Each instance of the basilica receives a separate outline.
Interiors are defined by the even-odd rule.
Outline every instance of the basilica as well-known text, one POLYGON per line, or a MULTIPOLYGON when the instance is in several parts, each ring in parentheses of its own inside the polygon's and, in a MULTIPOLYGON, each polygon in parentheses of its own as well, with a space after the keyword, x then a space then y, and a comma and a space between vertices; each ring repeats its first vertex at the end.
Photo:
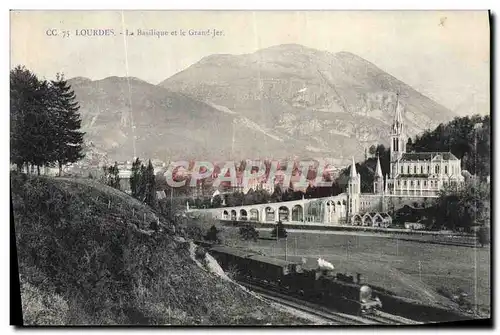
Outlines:
POLYGON ((430 198, 437 198, 442 187, 459 187, 464 181, 461 169, 461 161, 450 152, 406 152, 406 145, 408 138, 406 134, 405 127, 398 100, 396 104, 395 114, 391 130, 390 159, 390 170, 388 175, 383 176, 379 158, 376 167, 373 186, 373 193, 360 193, 361 177, 356 171, 354 159, 352 163, 347 192, 349 200, 348 217, 352 217, 357 214, 373 211, 387 211, 408 203, 420 203, 425 202, 430 198))
POLYGON ((298 224, 325 225, 349 225, 387 227, 391 225, 392 219, 389 213, 393 213, 405 205, 416 206, 426 206, 431 204, 433 199, 439 197, 439 191, 445 187, 458 187, 463 184, 464 180, 461 169, 461 161, 450 152, 406 152, 407 137, 398 99, 396 105, 394 118, 391 130, 390 161, 390 171, 384 177, 379 158, 377 161, 373 184, 373 193, 361 193, 361 175, 357 172, 355 162, 353 157, 346 191, 334 196, 279 202, 228 207, 224 200, 226 195, 222 194, 223 200, 222 207, 202 210, 211 213, 217 219, 232 221, 251 221, 263 223, 274 223, 278 221, 298 224))

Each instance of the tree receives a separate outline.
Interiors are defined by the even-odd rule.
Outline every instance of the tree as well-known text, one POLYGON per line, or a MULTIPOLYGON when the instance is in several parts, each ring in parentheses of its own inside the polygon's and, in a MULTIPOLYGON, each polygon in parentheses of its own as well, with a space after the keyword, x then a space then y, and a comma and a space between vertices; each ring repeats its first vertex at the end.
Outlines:
POLYGON ((222 204, 222 197, 219 195, 215 195, 217 196, 213 197, 212 202, 211 204, 212 208, 220 208, 222 204))
POLYGON ((371 157, 375 156, 377 148, 375 145, 371 145, 373 146, 370 146, 369 151, 369 153, 371 157))
POLYGON ((447 124, 441 124, 433 130, 427 130, 421 136, 417 136, 413 144, 413 150, 426 152, 435 151, 451 151, 457 158, 462 160, 462 168, 472 173, 484 177, 490 175, 491 137, 490 117, 486 116, 472 115, 474 116, 457 117, 447 124))
POLYGON ((408 152, 412 152, 413 150, 413 142, 411 137, 409 138, 408 139, 406 146, 406 151, 408 152))
POLYGON ((111 187, 118 189, 120 189, 120 182, 119 171, 117 162, 115 162, 115 164, 111 166, 104 166, 103 169, 103 174, 101 178, 101 182, 111 187))
POLYGON ((219 231, 218 230, 215 226, 216 225, 212 225, 210 229, 208 231, 204 238, 205 238, 205 240, 217 243, 220 243, 219 231))
POLYGON ((39 175, 40 173, 40 166, 49 164, 54 161, 55 155, 55 143, 58 135, 56 127, 59 119, 54 117, 53 108, 53 102, 56 98, 52 89, 47 81, 40 81, 36 75, 22 66, 18 66, 10 72, 10 106, 11 125, 10 129, 11 147, 11 162, 15 164, 19 170, 25 165, 28 169, 28 173, 31 167, 36 166, 39 175))
POLYGON ((116 160, 114 166, 110 166, 110 170, 109 170, 111 177, 111 186, 114 188, 119 190, 120 188, 120 184, 119 169, 116 160))
POLYGON ((240 227, 239 232, 240 237, 244 240, 252 240, 257 241, 258 239, 259 233, 253 226, 249 225, 244 225, 246 226, 240 227))
POLYGON ((277 235, 278 237, 279 238, 285 238, 287 237, 287 233, 282 222, 280 221, 279 220, 276 226, 275 226, 271 232, 271 236, 275 239, 277 235))
POLYGON ((152 164, 151 160, 149 160, 147 168, 144 170, 141 169, 141 171, 144 171, 142 184, 144 185, 144 198, 145 203, 154 208, 157 205, 156 200, 156 192, 155 181, 154 168, 152 164))
POLYGON ((51 166, 58 165, 61 176, 63 164, 75 162, 83 158, 82 149, 84 133, 80 131, 81 127, 81 121, 79 113, 79 107, 74 93, 62 74, 57 74, 55 81, 39 80, 37 76, 23 66, 18 66, 10 72, 10 107, 11 125, 10 129, 11 145, 11 162, 15 164, 19 171, 25 166, 29 173, 36 166, 39 175, 41 166, 51 166))
POLYGON ((477 232, 477 238, 478 242, 482 248, 485 245, 489 244, 490 240, 490 232, 489 227, 480 227, 477 232))
POLYGON ((63 165, 77 161, 84 157, 82 153, 83 138, 84 133, 80 131, 81 125, 81 120, 79 112, 79 106, 74 92, 69 85, 62 74, 57 73, 56 80, 51 82, 55 95, 53 110, 52 114, 56 116, 56 120, 55 125, 56 131, 53 144, 55 156, 59 169, 59 175, 61 175, 63 165))
POLYGON ((132 165, 131 172, 130 183, 132 196, 136 198, 139 198, 140 194, 139 194, 141 186, 140 187, 141 179, 141 168, 142 164, 139 158, 136 158, 132 165))
POLYGON ((490 212, 491 208, 490 199, 490 189, 488 183, 480 182, 477 178, 466 182, 464 186, 458 189, 451 187, 447 187, 440 191, 439 197, 436 201, 436 207, 434 213, 437 222, 443 222, 444 226, 450 229, 455 229, 459 228, 470 229, 473 227, 484 227, 488 225, 490 221, 490 212))
POLYGON ((274 202, 281 202, 283 197, 283 192, 281 186, 278 184, 277 184, 274 189, 274 191, 270 198, 271 201, 274 202))

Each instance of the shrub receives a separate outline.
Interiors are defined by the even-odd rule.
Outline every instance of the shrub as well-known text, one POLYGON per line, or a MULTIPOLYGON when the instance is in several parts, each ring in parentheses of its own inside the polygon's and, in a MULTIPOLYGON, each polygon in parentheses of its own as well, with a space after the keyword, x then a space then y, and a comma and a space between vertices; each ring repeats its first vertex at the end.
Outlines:
POLYGON ((219 233, 221 233, 218 230, 215 226, 216 225, 212 225, 205 236, 205 240, 217 243, 220 243, 219 233))
POLYGON ((242 239, 247 240, 252 240, 257 241, 259 234, 259 233, 253 226, 248 225, 241 227, 239 230, 239 234, 242 239))
POLYGON ((489 229, 485 227, 481 227, 477 232, 477 238, 478 242, 481 246, 488 245, 490 241, 490 234, 489 229))

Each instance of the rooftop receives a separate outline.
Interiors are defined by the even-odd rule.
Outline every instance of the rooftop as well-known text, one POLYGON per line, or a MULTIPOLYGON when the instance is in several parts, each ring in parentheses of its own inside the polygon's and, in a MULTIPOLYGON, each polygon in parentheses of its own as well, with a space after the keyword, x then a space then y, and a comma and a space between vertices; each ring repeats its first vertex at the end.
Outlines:
POLYGON ((457 160, 459 159, 450 152, 416 152, 414 153, 403 153, 401 160, 402 161, 428 161, 436 159, 447 160, 457 160))

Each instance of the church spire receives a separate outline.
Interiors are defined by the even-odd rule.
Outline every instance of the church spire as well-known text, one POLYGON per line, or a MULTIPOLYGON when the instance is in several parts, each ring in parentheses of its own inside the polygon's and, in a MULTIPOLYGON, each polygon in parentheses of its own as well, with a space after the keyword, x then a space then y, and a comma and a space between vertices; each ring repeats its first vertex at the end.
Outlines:
POLYGON ((395 134, 401 133, 402 130, 403 120, 401 112, 401 110, 399 107, 399 98, 400 94, 399 89, 398 92, 396 94, 396 102, 394 119, 393 126, 393 130, 395 134))
POLYGON ((350 177, 353 178, 357 177, 356 167, 355 164, 354 157, 352 157, 352 163, 350 173, 350 177))
POLYGON ((377 156, 377 163, 375 173, 375 177, 383 178, 383 177, 380 161, 378 154, 377 156))

